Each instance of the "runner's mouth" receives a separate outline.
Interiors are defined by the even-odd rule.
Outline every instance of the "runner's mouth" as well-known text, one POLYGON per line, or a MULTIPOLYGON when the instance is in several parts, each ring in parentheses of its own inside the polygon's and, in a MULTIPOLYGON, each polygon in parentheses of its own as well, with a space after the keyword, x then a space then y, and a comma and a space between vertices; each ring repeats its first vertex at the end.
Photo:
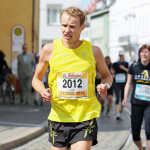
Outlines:
POLYGON ((71 39, 72 36, 68 34, 65 34, 65 38, 67 39, 71 39))

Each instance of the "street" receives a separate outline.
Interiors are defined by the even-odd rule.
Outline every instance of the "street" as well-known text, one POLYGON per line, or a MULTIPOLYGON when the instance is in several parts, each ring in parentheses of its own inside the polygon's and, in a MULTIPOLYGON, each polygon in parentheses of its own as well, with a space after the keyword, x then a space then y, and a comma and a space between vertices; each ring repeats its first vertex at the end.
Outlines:
MULTIPOLYGON (((30 102, 29 105, 24 104, 20 104, 18 95, 17 95, 15 104, 11 105, 7 102, 4 104, 0 103, 0 132, 1 132, 16 128, 16 130, 23 126, 28 127, 39 127, 43 125, 45 122, 47 125, 47 117, 49 113, 50 109, 50 104, 45 104, 42 106, 34 106, 33 99, 34 99, 34 95, 32 93, 32 97, 30 102)), ((106 108, 105 110, 102 116, 103 117, 97 118, 98 128, 99 126, 98 139, 98 143, 97 145, 92 147, 92 150, 119 150, 122 145, 123 145, 129 134, 130 128, 130 118, 125 110, 124 111, 121 115, 121 120, 116 120, 115 117, 115 105, 113 100, 112 110, 110 116, 111 117, 106 117, 105 112, 106 114, 106 108)), ((13 149, 14 150, 51 150, 51 145, 48 141, 48 133, 46 132, 40 136, 28 141, 22 145, 13 149)), ((127 147, 126 150, 136 150, 136 148, 132 141, 132 139, 130 139, 129 143, 132 143, 129 149, 127 147)), ((105 103, 105 108, 107 104, 108 103, 105 103)), ((18 134, 20 133, 16 133, 16 135, 18 134)), ((129 105, 130 107, 130 102, 129 105)))
POLYGON ((51 108, 50 104, 46 104, 46 103, 42 106, 35 106, 34 103, 34 95, 32 92, 31 97, 29 104, 27 105, 23 103, 22 105, 19 100, 19 95, 15 95, 15 104, 13 105, 9 104, 9 100, 8 102, 7 100, 5 104, 2 103, 2 99, 0 97, 0 123, 2 123, 6 125, 23 125, 25 124, 29 126, 36 126, 43 123, 46 120, 51 108))

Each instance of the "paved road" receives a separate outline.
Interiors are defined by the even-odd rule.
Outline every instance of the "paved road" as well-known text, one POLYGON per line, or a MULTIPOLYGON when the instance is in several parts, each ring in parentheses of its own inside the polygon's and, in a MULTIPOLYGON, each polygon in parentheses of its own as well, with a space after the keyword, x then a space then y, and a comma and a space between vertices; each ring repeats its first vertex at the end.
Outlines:
MULTIPOLYGON (((17 131, 13 134, 15 135, 25 131, 20 130, 22 129, 20 128, 26 129, 24 128, 29 128, 31 131, 34 126, 36 127, 44 125, 43 124, 47 119, 50 109, 50 104, 44 104, 44 106, 35 106, 33 102, 34 96, 32 93, 31 100, 29 104, 29 105, 24 104, 20 104, 18 94, 16 97, 16 101, 14 105, 10 105, 7 100, 5 104, 2 104, 2 100, 0 98, 0 132, 3 133, 7 133, 11 130, 12 132, 12 130, 17 131)), ((92 147, 92 150, 119 150, 119 149, 124 142, 124 141, 127 137, 129 133, 130 125, 130 119, 125 111, 121 114, 122 119, 118 121, 119 120, 115 120, 115 104, 113 103, 111 114, 109 118, 105 116, 105 111, 103 117, 98 118, 97 121, 99 129, 98 136, 98 143, 97 145, 92 147)), ((44 133, 42 136, 38 137, 23 145, 13 149, 14 150, 51 150, 51 145, 48 141, 48 133, 44 133)), ((127 145, 125 149, 122 150, 138 150, 132 142, 132 138, 130 138, 129 143, 131 142, 131 144, 127 145)), ((144 132, 141 133, 144 135, 144 132)), ((7 135, 4 136, 7 138, 7 135)))
MULTIPOLYGON (((122 115, 122 119, 118 121, 119 120, 115 120, 115 110, 114 103, 111 114, 111 115, 109 118, 104 115, 104 117, 101 117, 97 119, 97 121, 99 128, 98 137, 98 141, 99 143, 95 146, 92 147, 92 150, 117 150, 123 143, 127 136, 128 135, 130 126, 129 119, 126 112, 124 112, 120 115, 122 115)), ((48 139, 48 133, 45 133, 45 134, 17 148, 12 149, 15 150, 46 150, 51 149, 51 144, 47 141, 48 139)), ((104 113, 105 115, 105 112, 104 113)))
POLYGON ((0 97, 0 124, 2 124, 2 123, 6 125, 9 124, 11 125, 11 123, 15 125, 16 124, 20 125, 29 124, 38 125, 42 123, 46 120, 50 110, 50 104, 46 104, 46 103, 42 106, 35 106, 34 103, 34 95, 32 92, 31 97, 29 104, 27 105, 23 103, 24 104, 20 104, 19 97, 19 95, 16 95, 16 100, 14 105, 9 104, 9 100, 8 102, 7 100, 5 104, 2 103, 2 99, 0 97))

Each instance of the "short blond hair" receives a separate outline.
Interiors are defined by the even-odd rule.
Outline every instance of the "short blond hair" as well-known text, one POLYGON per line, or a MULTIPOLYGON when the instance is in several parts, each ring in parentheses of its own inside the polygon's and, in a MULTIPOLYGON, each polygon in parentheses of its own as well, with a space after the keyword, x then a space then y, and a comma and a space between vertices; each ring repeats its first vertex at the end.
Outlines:
POLYGON ((63 14, 66 13, 71 16, 74 17, 78 17, 80 21, 80 25, 84 24, 85 20, 85 15, 83 11, 79 8, 75 7, 69 7, 67 8, 63 10, 62 10, 61 14, 61 18, 63 14))

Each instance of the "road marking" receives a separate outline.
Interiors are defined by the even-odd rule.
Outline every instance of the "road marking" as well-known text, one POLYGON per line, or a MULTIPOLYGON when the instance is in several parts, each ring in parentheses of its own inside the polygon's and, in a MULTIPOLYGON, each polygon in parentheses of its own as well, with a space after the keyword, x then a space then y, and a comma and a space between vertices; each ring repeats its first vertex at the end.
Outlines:
POLYGON ((25 109, 21 108, 22 109, 14 107, 15 109, 10 108, 8 109, 4 108, 6 109, 2 108, 1 107, 0 112, 36 112, 40 110, 38 109, 31 109, 33 108, 29 109, 25 109))
POLYGON ((0 124, 3 125, 17 126, 21 126, 32 127, 44 127, 45 126, 44 122, 43 124, 35 124, 21 123, 7 122, 0 121, 0 124))

